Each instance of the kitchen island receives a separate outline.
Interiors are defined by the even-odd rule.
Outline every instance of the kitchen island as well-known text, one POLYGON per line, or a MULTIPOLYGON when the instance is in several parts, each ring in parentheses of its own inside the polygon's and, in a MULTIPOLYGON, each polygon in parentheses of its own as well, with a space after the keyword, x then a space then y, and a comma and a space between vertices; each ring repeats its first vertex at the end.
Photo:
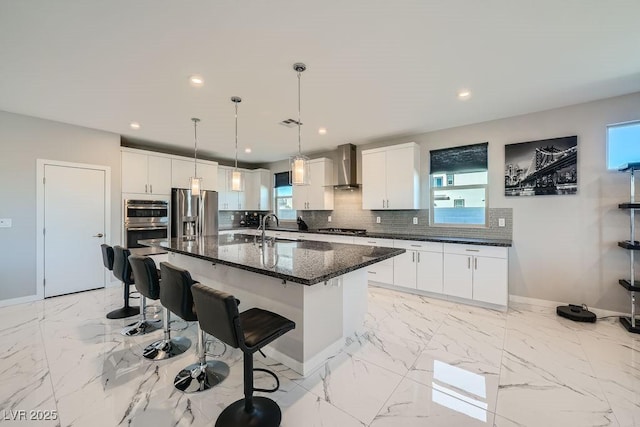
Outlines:
POLYGON ((265 353, 304 376, 320 365, 344 346, 345 338, 362 330, 367 308, 367 274, 364 267, 404 253, 404 249, 374 247, 324 242, 271 239, 264 244, 255 236, 240 234, 214 236, 204 236, 194 240, 171 239, 162 241, 143 241, 139 243, 165 248, 169 253, 169 262, 190 272, 194 280, 232 294, 241 301, 240 311, 258 307, 272 311, 296 322, 296 329, 281 337, 265 348, 265 353))

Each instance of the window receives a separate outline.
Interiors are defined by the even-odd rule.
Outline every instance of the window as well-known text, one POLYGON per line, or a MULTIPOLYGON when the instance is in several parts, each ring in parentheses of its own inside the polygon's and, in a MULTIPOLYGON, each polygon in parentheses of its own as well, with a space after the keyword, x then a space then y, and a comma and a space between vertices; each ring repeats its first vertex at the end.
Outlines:
POLYGON ((431 179, 430 202, 430 221, 432 225, 446 225, 457 226, 461 225, 480 226, 486 226, 487 218, 487 185, 488 181, 487 158, 487 151, 488 143, 471 145, 431 151, 430 174, 431 179))
POLYGON ((280 220, 296 220, 296 210, 293 209, 292 198, 292 187, 289 183, 289 172, 283 172, 274 174, 275 178, 274 190, 275 206, 275 213, 280 220))
POLYGON ((621 166, 630 163, 640 162, 640 121, 636 121, 621 124, 611 125, 607 127, 607 168, 610 170, 617 170, 621 166))

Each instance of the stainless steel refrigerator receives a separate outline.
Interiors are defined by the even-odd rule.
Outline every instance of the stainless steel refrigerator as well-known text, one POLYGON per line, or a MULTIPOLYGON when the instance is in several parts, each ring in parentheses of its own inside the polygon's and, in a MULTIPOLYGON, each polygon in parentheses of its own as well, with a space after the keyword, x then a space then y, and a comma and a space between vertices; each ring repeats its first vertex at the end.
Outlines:
POLYGON ((201 236, 214 235, 218 235, 218 193, 215 191, 202 191, 199 199, 197 195, 192 195, 190 189, 186 189, 172 188, 171 223, 171 237, 191 239, 198 235, 201 236))

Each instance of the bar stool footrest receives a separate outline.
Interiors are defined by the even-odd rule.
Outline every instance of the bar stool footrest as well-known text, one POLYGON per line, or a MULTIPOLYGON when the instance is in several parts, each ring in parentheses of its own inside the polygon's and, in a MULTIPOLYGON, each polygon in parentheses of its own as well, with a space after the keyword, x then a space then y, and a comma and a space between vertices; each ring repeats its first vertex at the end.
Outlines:
POLYGON ((278 378, 276 374, 273 372, 269 370, 261 368, 254 368, 253 371, 255 372, 257 371, 266 373, 270 375, 275 379, 276 383, 276 384, 275 388, 271 389, 253 388, 254 393, 255 391, 259 392, 272 393, 278 390, 280 386, 280 383, 278 378))

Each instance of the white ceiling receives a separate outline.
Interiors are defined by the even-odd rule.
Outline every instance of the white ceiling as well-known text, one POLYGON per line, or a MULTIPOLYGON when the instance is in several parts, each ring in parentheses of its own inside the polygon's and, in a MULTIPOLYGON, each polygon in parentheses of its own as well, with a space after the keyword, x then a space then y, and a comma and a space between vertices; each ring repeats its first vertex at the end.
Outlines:
POLYGON ((281 160, 297 151, 297 131, 277 124, 285 118, 297 118, 297 78, 291 64, 300 61, 308 65, 302 77, 303 152, 321 151, 347 142, 358 144, 386 137, 418 133, 563 106, 640 90, 640 0, 540 0, 536 1, 420 0, 267 0, 111 0, 107 1, 47 0, 0 0, 0 110, 35 116, 117 133, 129 137, 182 148, 193 147, 192 117, 200 117, 199 146, 211 156, 233 158, 234 125, 232 95, 244 98, 239 107, 239 159, 248 163, 281 160), (206 80, 203 88, 190 87, 188 76, 199 73, 206 80), (474 93, 469 101, 458 101, 455 93, 465 87, 474 93), (136 132, 129 128, 130 121, 140 121, 142 128, 136 132), (327 135, 317 135, 318 127, 327 127, 327 135), (242 151, 246 146, 254 149, 250 155, 242 151))

